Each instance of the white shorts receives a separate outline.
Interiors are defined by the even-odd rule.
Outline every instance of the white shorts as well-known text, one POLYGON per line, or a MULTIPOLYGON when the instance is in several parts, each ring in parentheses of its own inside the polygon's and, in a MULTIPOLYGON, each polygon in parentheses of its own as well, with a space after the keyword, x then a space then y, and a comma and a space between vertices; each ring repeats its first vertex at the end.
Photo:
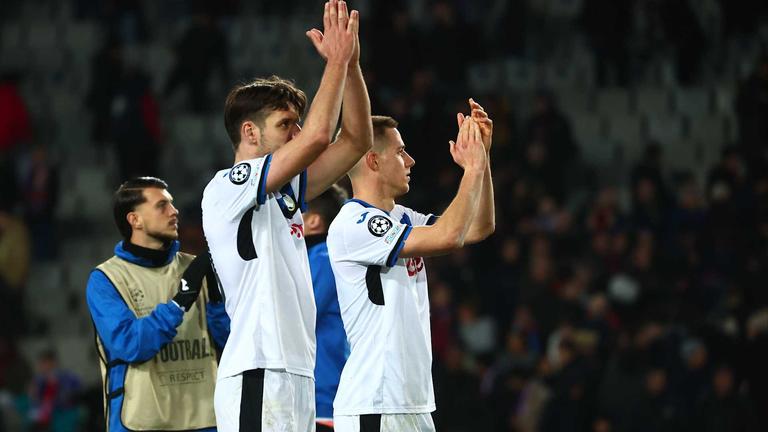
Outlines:
POLYGON ((238 375, 219 379, 216 384, 214 399, 214 405, 217 423, 217 431, 223 432, 315 432, 315 407, 314 382, 312 378, 271 369, 254 369, 238 375))
POLYGON ((337 432, 435 432, 435 427, 430 413, 419 413, 417 414, 377 414, 342 416, 334 416, 334 430, 337 432))

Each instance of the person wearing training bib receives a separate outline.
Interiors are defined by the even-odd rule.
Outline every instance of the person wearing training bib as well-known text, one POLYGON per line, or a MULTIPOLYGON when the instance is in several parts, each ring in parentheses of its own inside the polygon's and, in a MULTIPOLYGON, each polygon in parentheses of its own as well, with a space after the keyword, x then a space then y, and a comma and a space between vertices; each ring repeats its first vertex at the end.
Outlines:
POLYGON ((464 172, 455 198, 440 217, 422 213, 395 203, 396 199, 408 192, 411 170, 415 162, 406 151, 394 118, 373 116, 374 146, 350 172, 354 198, 346 202, 329 228, 327 245, 335 280, 343 324, 351 347, 351 352, 342 372, 334 404, 334 430, 338 432, 427 432, 436 430, 430 413, 436 409, 431 372, 432 357, 426 268, 423 257, 444 254, 486 238, 495 230, 493 194, 487 150, 490 146, 490 120, 480 106, 470 100, 472 117, 457 116, 460 128, 456 142, 450 144, 451 156, 464 172))
POLYGON ((151 177, 140 177, 124 182, 115 193, 113 211, 116 223, 124 239, 115 246, 114 256, 97 266, 90 275, 86 290, 86 300, 96 331, 96 341, 104 387, 106 431, 111 432, 134 431, 216 431, 213 401, 217 364, 217 349, 223 348, 228 336, 229 324, 216 278, 207 252, 196 257, 179 251, 178 232, 178 214, 164 181, 151 177))

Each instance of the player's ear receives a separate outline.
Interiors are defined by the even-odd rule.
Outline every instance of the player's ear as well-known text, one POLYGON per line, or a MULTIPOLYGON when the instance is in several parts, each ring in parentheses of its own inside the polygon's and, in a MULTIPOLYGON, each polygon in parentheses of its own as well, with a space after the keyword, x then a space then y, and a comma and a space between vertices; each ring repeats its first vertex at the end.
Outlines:
POLYGON ((260 131, 258 127, 254 122, 249 120, 245 120, 241 125, 240 134, 241 132, 241 144, 251 145, 258 146, 260 137, 260 131))
POLYGON ((373 151, 368 151, 364 157, 365 163, 368 168, 372 171, 378 171, 378 155, 373 151))
POLYGON ((323 222, 320 214, 310 212, 304 215, 305 234, 314 233, 318 233, 322 231, 323 227, 323 222))
POLYGON ((143 222, 139 214, 135 212, 130 212, 126 215, 126 219, 130 226, 131 226, 132 230, 139 230, 143 228, 143 222))

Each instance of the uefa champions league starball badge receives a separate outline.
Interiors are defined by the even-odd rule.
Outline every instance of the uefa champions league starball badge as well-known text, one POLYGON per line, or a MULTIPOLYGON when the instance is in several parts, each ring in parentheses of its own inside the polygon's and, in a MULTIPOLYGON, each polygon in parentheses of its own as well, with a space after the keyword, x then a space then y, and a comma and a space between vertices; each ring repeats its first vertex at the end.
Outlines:
POLYGON ((392 222, 388 218, 378 215, 371 218, 368 223, 368 228, 371 233, 375 236, 380 237, 384 235, 392 226, 392 222))
POLYGON ((249 163, 244 162, 237 165, 231 169, 229 176, 231 182, 237 185, 241 185, 247 181, 250 175, 251 167, 249 163))

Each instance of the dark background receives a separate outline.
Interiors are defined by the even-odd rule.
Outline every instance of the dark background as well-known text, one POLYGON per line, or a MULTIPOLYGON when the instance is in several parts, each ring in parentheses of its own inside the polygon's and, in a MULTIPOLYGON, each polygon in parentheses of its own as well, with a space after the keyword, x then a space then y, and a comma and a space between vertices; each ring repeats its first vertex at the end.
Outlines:
MULTIPOLYGON (((486 107, 495 124, 493 159, 498 230, 487 242, 429 262, 437 426, 439 431, 768 431, 768 170, 768 2, 753 0, 459 0, 354 1, 349 5, 361 11, 362 62, 375 113, 395 116, 415 165, 406 204, 423 212, 440 212, 453 196, 461 172, 450 160, 447 143, 456 134, 455 113, 466 110, 470 95, 486 107)), ((110 196, 122 180, 135 173, 166 178, 181 210, 183 249, 196 253, 202 246, 199 203, 201 192, 213 172, 233 162, 222 119, 223 96, 234 83, 274 73, 292 79, 312 97, 323 66, 303 32, 321 24, 322 2, 91 0, 3 0, 0 11, 0 431, 101 431, 101 386, 84 292, 89 270, 108 257, 119 237, 111 219, 110 196)))

